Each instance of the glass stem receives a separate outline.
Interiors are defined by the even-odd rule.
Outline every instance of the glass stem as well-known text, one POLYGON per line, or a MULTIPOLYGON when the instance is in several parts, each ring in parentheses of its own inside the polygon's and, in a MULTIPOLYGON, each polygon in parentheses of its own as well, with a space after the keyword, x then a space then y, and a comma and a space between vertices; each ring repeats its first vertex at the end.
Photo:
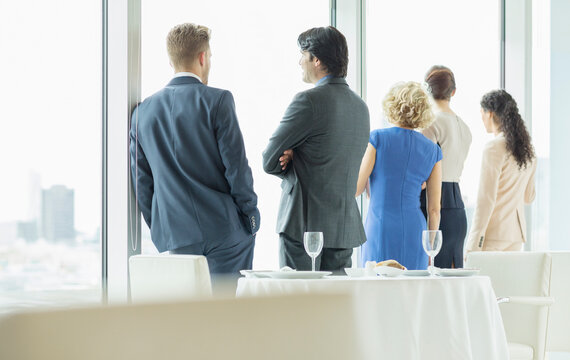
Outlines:
POLYGON ((315 257, 311 257, 312 259, 312 270, 314 273, 315 269, 315 257))

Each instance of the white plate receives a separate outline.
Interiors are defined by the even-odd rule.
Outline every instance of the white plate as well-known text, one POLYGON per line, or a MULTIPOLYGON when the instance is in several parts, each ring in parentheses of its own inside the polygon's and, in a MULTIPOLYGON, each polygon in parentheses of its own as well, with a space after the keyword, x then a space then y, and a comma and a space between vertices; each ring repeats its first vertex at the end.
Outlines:
POLYGON ((401 275, 404 271, 405 270, 395 268, 390 266, 379 266, 375 267, 376 274, 389 277, 395 277, 401 275))
POLYGON ((402 274, 402 275, 409 276, 429 276, 430 274, 428 270, 404 270, 402 274))
POLYGON ((436 270, 436 273, 441 276, 472 276, 477 274, 481 270, 477 269, 464 268, 450 269, 444 269, 440 268, 436 270))
POLYGON ((274 272, 273 270, 242 270, 239 272, 247 278, 267 278, 271 277, 267 274, 274 272))
POLYGON ((316 272, 310 271, 272 271, 274 272, 267 273, 268 277, 279 279, 318 279, 333 273, 329 271, 314 271, 316 272))
MULTIPOLYGON (((364 268, 344 268, 344 272, 350 277, 362 277, 366 276, 366 269, 364 268)), ((376 274, 374 271, 371 275, 376 276, 376 274)))

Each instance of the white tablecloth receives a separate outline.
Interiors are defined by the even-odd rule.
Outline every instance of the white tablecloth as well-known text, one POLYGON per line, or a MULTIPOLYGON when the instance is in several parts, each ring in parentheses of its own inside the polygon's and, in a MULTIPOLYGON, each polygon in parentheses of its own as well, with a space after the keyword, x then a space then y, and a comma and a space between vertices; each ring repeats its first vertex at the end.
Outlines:
POLYGON ((236 296, 280 295, 284 294, 322 292, 348 292, 354 295, 355 311, 361 331, 362 343, 368 358, 375 359, 413 360, 417 359, 458 360, 505 360, 509 358, 506 339, 498 304, 488 276, 460 277, 423 277, 368 278, 330 277, 316 280, 239 278, 236 296))

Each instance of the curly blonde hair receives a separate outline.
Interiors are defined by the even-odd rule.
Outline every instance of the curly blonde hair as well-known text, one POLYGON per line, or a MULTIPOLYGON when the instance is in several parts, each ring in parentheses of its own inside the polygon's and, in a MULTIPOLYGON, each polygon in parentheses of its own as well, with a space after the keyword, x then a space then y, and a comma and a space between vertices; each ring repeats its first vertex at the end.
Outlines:
POLYGON ((434 118, 428 96, 419 83, 410 81, 411 82, 401 82, 394 85, 388 92, 383 101, 383 110, 389 122, 397 126, 415 129, 423 129, 429 127, 434 118))

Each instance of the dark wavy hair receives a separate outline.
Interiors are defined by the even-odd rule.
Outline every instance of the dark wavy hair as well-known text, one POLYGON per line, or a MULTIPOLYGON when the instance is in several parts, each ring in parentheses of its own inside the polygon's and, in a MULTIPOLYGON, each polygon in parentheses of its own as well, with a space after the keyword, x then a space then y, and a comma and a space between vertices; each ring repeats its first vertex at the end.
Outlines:
POLYGON ((535 157, 534 147, 531 142, 531 138, 524 122, 520 114, 515 100, 504 90, 495 90, 484 95, 481 100, 480 105, 485 111, 489 111, 493 113, 493 119, 505 136, 507 150, 515 159, 519 168, 526 167, 535 157))
POLYGON ((453 72, 448 68, 444 66, 440 65, 434 65, 427 72, 425 77, 425 81, 428 86, 428 90, 429 92, 435 100, 450 100, 451 95, 456 88, 455 78, 453 72))
POLYGON ((332 26, 309 29, 298 36, 298 44, 302 51, 307 51, 311 54, 311 58, 316 56, 324 65, 330 75, 343 78, 347 76, 348 58, 348 48, 346 39, 342 33, 332 26))

